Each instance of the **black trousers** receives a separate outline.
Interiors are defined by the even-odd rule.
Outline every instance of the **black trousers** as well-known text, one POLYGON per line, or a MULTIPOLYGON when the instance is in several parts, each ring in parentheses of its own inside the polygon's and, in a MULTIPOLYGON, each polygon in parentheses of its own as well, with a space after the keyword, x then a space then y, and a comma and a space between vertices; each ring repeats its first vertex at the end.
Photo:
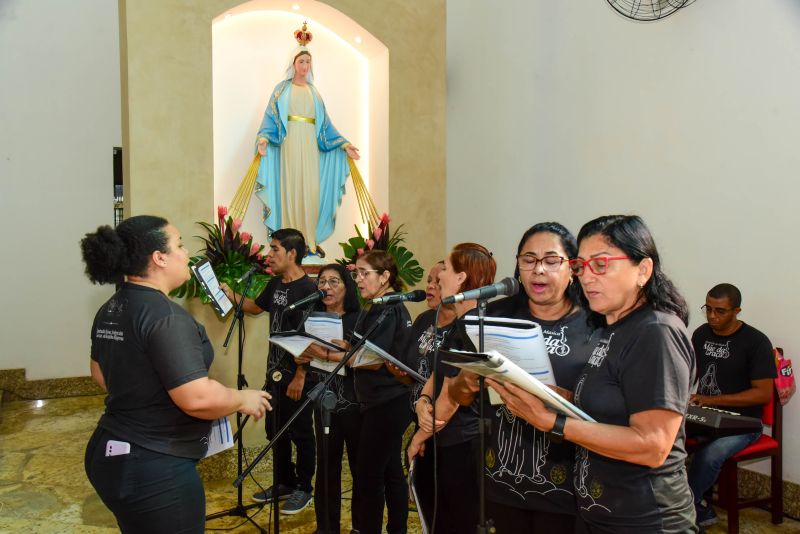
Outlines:
POLYGON ((575 515, 561 514, 520 508, 504 504, 488 501, 486 506, 487 512, 487 518, 493 520, 497 534, 515 534, 521 532, 536 534, 569 534, 586 532, 584 524, 575 515))
MULTIPOLYGON (((442 534, 457 534, 475 532, 479 519, 478 507, 479 495, 479 485, 477 464, 479 443, 476 438, 462 443, 444 447, 437 447, 436 464, 438 498, 436 503, 435 524, 435 532, 442 534)), ((416 467, 415 486, 419 500, 418 505, 429 528, 434 524, 434 460, 433 439, 428 439, 424 455, 417 458, 416 467)))
MULTIPOLYGON (((354 474, 356 469, 358 453, 358 444, 361 426, 361 415, 357 409, 331 415, 330 432, 328 436, 327 465, 323 447, 323 431, 319 411, 314 410, 314 418, 317 441, 317 461, 318 469, 315 481, 314 504, 318 532, 325 532, 325 514, 326 508, 329 522, 329 533, 340 533, 342 484, 341 478, 344 450, 346 446, 349 469, 354 474), (323 481, 327 477, 327 484, 323 481)), ((359 531, 358 512, 358 500, 354 494, 352 501, 352 528, 359 531)))
MULTIPOLYGON (((275 452, 277 465, 274 466, 278 483, 310 493, 312 492, 312 480, 315 470, 315 441, 312 416, 313 412, 313 403, 308 405, 294 421, 287 431, 275 446, 275 452), (292 460, 292 443, 295 447, 297 452, 297 465, 292 460)), ((273 435, 286 423, 299 407, 313 385, 310 380, 306 379, 300 401, 293 400, 286 396, 289 379, 287 378, 277 385, 277 389, 273 389, 273 397, 278 396, 280 402, 272 404, 276 412, 277 428, 273 428, 273 416, 268 416, 265 422, 267 438, 271 440, 273 435)))
POLYGON ((98 427, 88 442, 85 457, 85 469, 90 482, 104 503, 113 512, 122 533, 140 533, 169 534, 181 533, 202 534, 205 527, 205 497, 202 482, 196 469, 197 461, 154 452, 131 443, 129 454, 105 457, 106 444, 109 439, 123 440, 98 427))
POLYGON ((391 534, 405 534, 407 529, 408 509, 408 489, 402 466, 402 441, 403 435, 411 420, 408 395, 405 394, 376 406, 371 406, 362 412, 362 423, 358 447, 358 456, 355 477, 354 499, 358 501, 359 511, 358 519, 361 534, 382 534, 384 503, 388 511, 387 532, 391 534))

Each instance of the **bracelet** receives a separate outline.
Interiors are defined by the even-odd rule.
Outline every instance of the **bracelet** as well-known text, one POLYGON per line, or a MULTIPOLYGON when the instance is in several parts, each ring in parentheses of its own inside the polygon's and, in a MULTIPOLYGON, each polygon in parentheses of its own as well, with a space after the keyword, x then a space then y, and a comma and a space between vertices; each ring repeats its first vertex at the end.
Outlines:
POLYGON ((422 393, 419 397, 415 402, 414 404, 415 404, 424 399, 425 401, 426 399, 428 403, 432 404, 432 399, 429 395, 422 393))

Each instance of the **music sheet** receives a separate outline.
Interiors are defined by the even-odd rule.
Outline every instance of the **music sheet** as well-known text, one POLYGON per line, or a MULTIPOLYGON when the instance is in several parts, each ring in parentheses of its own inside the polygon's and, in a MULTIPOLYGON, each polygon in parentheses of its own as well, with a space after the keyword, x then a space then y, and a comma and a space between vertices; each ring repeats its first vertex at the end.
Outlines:
POLYGON ((559 412, 568 416, 589 421, 595 420, 576 406, 559 395, 538 379, 498 352, 493 350, 483 353, 477 353, 462 351, 447 351, 441 350, 442 360, 446 363, 503 383, 510 382, 541 399, 547 407, 553 411, 559 412))

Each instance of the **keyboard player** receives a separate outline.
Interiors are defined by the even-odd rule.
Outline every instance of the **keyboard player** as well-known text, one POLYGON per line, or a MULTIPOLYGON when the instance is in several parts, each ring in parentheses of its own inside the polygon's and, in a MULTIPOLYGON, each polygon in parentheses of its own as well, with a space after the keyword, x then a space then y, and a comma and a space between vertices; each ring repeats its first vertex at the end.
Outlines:
MULTIPOLYGON (((693 405, 708 406, 734 411, 746 416, 760 418, 763 405, 771 400, 772 384, 776 372, 771 343, 766 335, 737 318, 741 310, 741 293, 734 285, 723 283, 715 286, 708 292, 702 309, 706 313, 707 323, 701 326, 693 333, 692 340, 697 360, 698 392, 690 398, 693 405)), ((722 437, 703 444, 695 453, 688 472, 689 484, 693 492, 699 527, 706 527, 716 523, 717 517, 712 507, 703 501, 703 497, 714 484, 725 460, 757 440, 761 432, 749 433, 722 437)))

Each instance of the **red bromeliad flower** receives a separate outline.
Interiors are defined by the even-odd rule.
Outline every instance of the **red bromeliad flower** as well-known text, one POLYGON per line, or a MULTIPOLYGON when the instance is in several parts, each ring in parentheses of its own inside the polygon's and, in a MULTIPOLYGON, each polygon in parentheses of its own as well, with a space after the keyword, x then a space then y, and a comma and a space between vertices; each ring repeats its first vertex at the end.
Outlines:
MULTIPOLYGON (((240 232, 240 242, 244 244, 248 243, 252 239, 252 235, 247 232, 244 231, 240 232)), ((252 252, 251 255, 253 254, 252 252)))

